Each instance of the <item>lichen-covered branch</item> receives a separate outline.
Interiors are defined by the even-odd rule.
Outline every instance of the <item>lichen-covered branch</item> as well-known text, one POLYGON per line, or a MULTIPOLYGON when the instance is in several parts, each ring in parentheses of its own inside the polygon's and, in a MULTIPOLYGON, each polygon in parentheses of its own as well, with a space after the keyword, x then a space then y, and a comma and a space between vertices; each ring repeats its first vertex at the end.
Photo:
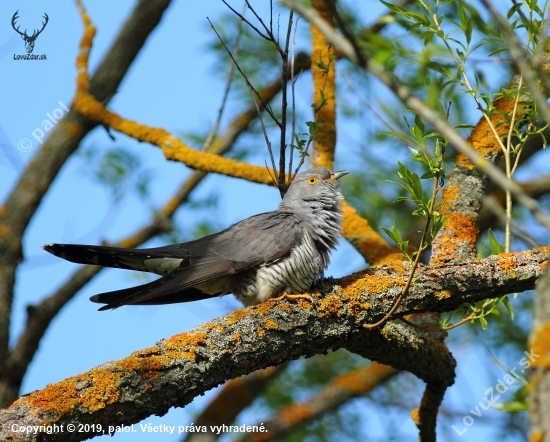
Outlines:
POLYGON ((154 128, 122 117, 108 110, 104 103, 94 97, 88 79, 88 60, 92 47, 95 30, 81 2, 79 4, 82 19, 85 25, 85 29, 80 46, 80 52, 77 61, 77 91, 72 106, 77 112, 93 121, 143 142, 147 142, 161 148, 166 159, 181 162, 193 169, 246 179, 250 181, 265 184, 271 184, 271 176, 265 167, 252 165, 205 152, 195 150, 185 144, 174 135, 162 128, 154 128))
MULTIPOLYGON (((319 130, 313 145, 312 163, 332 170, 336 143, 336 63, 336 56, 333 48, 326 40, 324 36, 314 24, 310 23, 310 27, 312 38, 312 48, 311 65, 313 84, 313 103, 320 110, 315 114, 319 130)), ((333 25, 332 13, 327 2, 332 0, 312 0, 312 6, 324 20, 333 25)))
MULTIPOLYGON (((434 264, 472 258, 476 256, 476 245, 478 237, 478 217, 482 199, 486 189, 487 181, 485 173, 477 167, 463 154, 459 154, 454 168, 443 191, 440 205, 440 209, 446 219, 445 223, 432 244, 432 260, 434 264)), ((489 122, 485 116, 481 118, 467 140, 483 159, 488 162, 496 163, 502 154, 499 142, 496 137, 494 131, 500 137, 505 136, 509 131, 510 125, 505 122, 505 115, 511 114, 515 104, 515 97, 504 97, 494 101, 493 105, 496 110, 489 122)), ((519 78, 517 75, 508 86, 509 89, 517 89, 519 78)))
MULTIPOLYGON (((359 272, 339 280, 325 280, 312 295, 316 301, 314 306, 303 300, 296 304, 268 302, 255 307, 239 310, 189 331, 160 342, 153 347, 136 352, 123 360, 106 363, 84 374, 67 379, 21 398, 0 413, 0 440, 74 441, 90 437, 93 433, 33 434, 12 433, 12 424, 36 425, 102 423, 106 426, 134 423, 152 414, 162 415, 174 406, 185 406, 196 396, 225 381, 253 371, 290 360, 343 348, 368 358, 413 373, 429 384, 449 386, 454 382, 454 361, 440 341, 416 335, 412 330, 395 324, 388 324, 383 329, 365 330, 360 324, 375 321, 382 317, 401 290, 409 270, 410 265, 396 262, 393 268, 380 267, 359 272)), ((465 302, 473 302, 509 293, 532 289, 545 268, 549 247, 532 251, 503 254, 447 266, 421 267, 417 272, 417 281, 395 314, 402 315, 424 311, 453 311, 465 302)))
POLYGON ((348 204, 344 202, 342 208, 344 217, 342 226, 343 230, 343 235, 371 265, 382 264, 391 260, 398 260, 403 259, 402 253, 398 250, 389 246, 382 236, 372 228, 366 219, 360 216, 354 208, 348 204))
POLYGON ((533 355, 530 377, 529 390, 529 408, 531 427, 531 441, 546 441, 550 436, 550 421, 548 418, 550 411, 549 393, 550 389, 550 348, 548 344, 548 335, 550 331, 550 273, 547 271, 541 279, 537 287, 537 298, 532 331, 529 341, 530 345, 529 353, 533 355))

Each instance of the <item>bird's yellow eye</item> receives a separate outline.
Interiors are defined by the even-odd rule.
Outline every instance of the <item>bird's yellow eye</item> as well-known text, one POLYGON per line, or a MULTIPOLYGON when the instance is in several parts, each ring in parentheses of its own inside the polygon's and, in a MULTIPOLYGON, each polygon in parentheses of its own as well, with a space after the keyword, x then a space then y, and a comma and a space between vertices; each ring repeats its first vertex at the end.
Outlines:
POLYGON ((315 176, 311 176, 307 179, 307 183, 310 185, 313 185, 317 183, 318 182, 318 178, 315 176))

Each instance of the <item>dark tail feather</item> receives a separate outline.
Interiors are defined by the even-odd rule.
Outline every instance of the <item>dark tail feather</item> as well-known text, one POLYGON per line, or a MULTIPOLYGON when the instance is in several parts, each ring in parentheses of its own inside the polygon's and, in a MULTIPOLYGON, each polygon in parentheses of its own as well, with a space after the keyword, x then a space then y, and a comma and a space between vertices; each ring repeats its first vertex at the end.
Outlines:
POLYGON ((124 305, 158 305, 196 301, 213 297, 204 293, 197 289, 191 288, 179 292, 153 298, 142 301, 134 302, 132 300, 135 296, 149 289, 148 288, 158 281, 152 281, 152 282, 134 287, 95 295, 89 298, 93 302, 107 304, 97 310, 102 311, 111 309, 115 309, 124 305))
POLYGON ((129 257, 130 256, 142 256, 148 253, 142 249, 128 249, 104 246, 65 244, 46 244, 41 247, 53 255, 74 263, 83 264, 99 265, 107 267, 119 268, 131 270, 144 270, 120 261, 121 256, 129 257))

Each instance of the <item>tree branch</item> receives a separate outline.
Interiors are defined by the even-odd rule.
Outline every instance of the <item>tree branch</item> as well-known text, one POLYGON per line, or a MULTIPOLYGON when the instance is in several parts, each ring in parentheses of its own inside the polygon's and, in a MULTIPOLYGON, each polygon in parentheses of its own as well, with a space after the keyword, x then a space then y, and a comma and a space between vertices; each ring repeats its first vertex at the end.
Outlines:
MULTIPOLYGON (((196 396, 228 379, 286 361, 343 348, 378 362, 411 372, 429 384, 448 386, 454 382, 454 360, 440 341, 414 334, 412 330, 390 323, 381 330, 365 330, 360 325, 383 317, 392 299, 400 293, 410 265, 396 262, 395 267, 371 268, 339 280, 326 279, 312 295, 317 301, 315 309, 309 302, 299 301, 297 305, 284 303, 265 303, 255 307, 239 310, 189 331, 162 341, 153 347, 136 352, 123 360, 106 363, 84 374, 67 379, 21 398, 0 413, 0 440, 75 441, 90 437, 95 433, 30 434, 14 433, 11 429, 13 423, 19 423, 24 415, 25 425, 60 425, 108 422, 112 425, 135 423, 151 414, 163 415, 173 406, 185 406, 196 396)), ((532 251, 505 254, 467 261, 456 265, 418 268, 418 280, 397 312, 398 316, 423 311, 451 311, 466 302, 473 302, 509 293, 532 289, 545 268, 550 246, 532 251)))

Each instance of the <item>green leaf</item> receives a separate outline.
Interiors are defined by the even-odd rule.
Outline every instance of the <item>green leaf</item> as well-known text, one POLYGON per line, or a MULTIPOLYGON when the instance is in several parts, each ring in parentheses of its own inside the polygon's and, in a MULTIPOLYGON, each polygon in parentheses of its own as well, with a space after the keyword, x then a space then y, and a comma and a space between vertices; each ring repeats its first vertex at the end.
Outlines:
POLYGON ((513 306, 512 306, 508 297, 509 296, 505 296, 502 298, 502 302, 505 306, 507 310, 510 315, 512 320, 514 319, 514 311, 513 306))
POLYGON ((503 252, 505 248, 504 247, 504 246, 500 244, 493 234, 491 229, 489 227, 488 231, 488 235, 490 250, 490 255, 497 255, 503 252))

